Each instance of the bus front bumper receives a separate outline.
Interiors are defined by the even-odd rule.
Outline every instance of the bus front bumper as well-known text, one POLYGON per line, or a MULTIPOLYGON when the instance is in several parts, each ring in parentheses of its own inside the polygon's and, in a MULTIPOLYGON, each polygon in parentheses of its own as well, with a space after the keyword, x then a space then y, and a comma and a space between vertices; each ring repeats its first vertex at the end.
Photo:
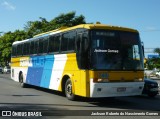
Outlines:
POLYGON ((126 96, 130 96, 141 95, 143 90, 144 84, 144 82, 120 82, 114 83, 116 82, 108 83, 94 83, 92 79, 91 78, 90 87, 90 96, 91 98, 94 97, 92 98, 97 97, 111 97, 126 96))

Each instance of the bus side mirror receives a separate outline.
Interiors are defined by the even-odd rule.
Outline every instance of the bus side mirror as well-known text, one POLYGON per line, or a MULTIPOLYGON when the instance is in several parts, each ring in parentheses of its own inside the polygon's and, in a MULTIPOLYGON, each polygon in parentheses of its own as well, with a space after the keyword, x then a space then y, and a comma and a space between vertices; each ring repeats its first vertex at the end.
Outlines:
POLYGON ((145 58, 144 47, 144 43, 142 41, 141 43, 143 55, 145 58))

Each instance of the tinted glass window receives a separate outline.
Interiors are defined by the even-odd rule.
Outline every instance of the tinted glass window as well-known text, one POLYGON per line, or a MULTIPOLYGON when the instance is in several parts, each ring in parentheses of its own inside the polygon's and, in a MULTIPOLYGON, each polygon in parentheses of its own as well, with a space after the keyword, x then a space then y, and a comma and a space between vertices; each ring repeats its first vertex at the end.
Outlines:
POLYGON ((75 33, 74 31, 70 33, 70 36, 68 42, 68 50, 75 50, 75 43, 76 31, 75 33))
POLYGON ((75 42, 76 32, 72 31, 71 31, 67 33, 65 33, 63 34, 61 42, 61 51, 68 51, 75 50, 75 42))
POLYGON ((39 41, 39 53, 47 53, 48 51, 48 37, 44 37, 46 38, 41 38, 39 41))
POLYGON ((92 52, 91 50, 92 55, 91 57, 92 67, 93 69, 104 70, 143 70, 143 59, 141 49, 141 44, 138 33, 134 33, 118 31, 112 31, 94 30, 96 31, 92 32, 92 52))
POLYGON ((29 54, 30 46, 30 42, 27 42, 23 44, 23 55, 28 55, 29 54))
POLYGON ((26 45, 27 45, 26 48, 26 54, 29 55, 30 53, 30 42, 27 42, 26 45))
POLYGON ((12 56, 16 56, 17 54, 17 45, 16 45, 12 47, 12 56))
POLYGON ((49 47, 48 51, 51 52, 59 52, 60 40, 60 36, 50 36, 49 41, 49 47))
POLYGON ((17 49, 17 55, 20 55, 18 56, 22 55, 22 44, 18 44, 17 49))
POLYGON ((39 41, 39 53, 43 53, 43 41, 45 40, 41 39, 39 41))
POLYGON ((49 41, 49 47, 48 51, 50 52, 54 52, 54 39, 55 37, 54 36, 50 36, 49 41))
POLYGON ((39 40, 35 40, 37 41, 34 41, 34 54, 37 54, 38 53, 39 45, 39 40))
POLYGON ((47 53, 48 51, 48 40, 49 40, 47 36, 45 39, 44 37, 43 44, 43 53, 47 53))
POLYGON ((54 52, 59 52, 60 42, 60 36, 56 36, 55 38, 54 47, 54 52))
POLYGON ((30 50, 31 48, 30 53, 30 54, 34 54, 34 41, 31 41, 30 46, 30 50))
POLYGON ((26 55, 26 48, 27 50, 26 46, 27 47, 26 44, 27 43, 24 43, 23 48, 23 55, 26 55))
POLYGON ((67 51, 68 47, 69 33, 65 33, 62 37, 61 44, 61 51, 67 51))

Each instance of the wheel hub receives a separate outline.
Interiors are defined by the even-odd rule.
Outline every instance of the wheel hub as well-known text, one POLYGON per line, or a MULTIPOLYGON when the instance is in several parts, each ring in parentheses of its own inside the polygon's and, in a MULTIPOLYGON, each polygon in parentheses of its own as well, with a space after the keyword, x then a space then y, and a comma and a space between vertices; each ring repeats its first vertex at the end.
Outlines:
POLYGON ((67 86, 67 92, 70 96, 72 93, 72 86, 73 85, 69 84, 67 86))

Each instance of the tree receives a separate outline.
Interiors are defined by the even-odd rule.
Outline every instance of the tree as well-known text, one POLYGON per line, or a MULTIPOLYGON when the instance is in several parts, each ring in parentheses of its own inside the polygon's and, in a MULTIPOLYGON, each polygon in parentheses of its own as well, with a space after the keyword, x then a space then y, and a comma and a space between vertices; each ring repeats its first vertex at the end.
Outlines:
MULTIPOLYGON (((158 57, 154 57, 147 60, 147 65, 149 69, 157 68, 160 69, 160 57, 158 57)), ((154 53, 158 53, 159 55, 160 56, 160 48, 155 48, 154 51, 154 53)))
POLYGON ((15 30, 14 32, 10 32, 4 33, 0 32, 0 65, 6 65, 10 62, 11 52, 11 47, 13 42, 16 41, 20 41, 29 38, 31 38, 36 35, 44 32, 48 32, 48 31, 52 30, 65 26, 65 27, 69 27, 81 24, 85 24, 85 17, 82 15, 78 16, 77 17, 75 12, 68 12, 70 13, 62 14, 61 14, 50 21, 48 21, 44 18, 43 17, 39 17, 39 20, 33 21, 28 21, 24 28, 24 30, 15 30))
POLYGON ((43 32, 46 32, 48 30, 46 29, 49 25, 49 22, 44 18, 40 17, 40 19, 39 17, 40 21, 36 20, 38 21, 28 21, 24 28, 28 37, 29 38, 33 37, 35 35, 39 34, 43 32))
POLYGON ((4 35, 0 37, 0 63, 1 61, 0 65, 8 65, 9 61, 10 63, 11 52, 11 48, 12 44, 14 41, 18 41, 26 39, 26 35, 25 31, 21 30, 17 30, 14 32, 10 32, 4 33, 4 35))
POLYGON ((27 22, 27 23, 24 28, 27 34, 28 38, 33 37, 33 36, 41 33, 50 31, 55 29, 60 28, 66 26, 64 27, 69 27, 81 24, 85 24, 86 23, 85 21, 85 17, 82 15, 78 16, 77 17, 75 12, 74 12, 68 12, 70 13, 62 14, 61 14, 56 17, 50 21, 48 21, 44 18, 40 17, 39 19, 41 19, 36 21, 31 21, 27 22))
POLYGON ((160 58, 152 58, 148 59, 146 63, 148 68, 148 69, 152 70, 152 69, 156 68, 160 69, 160 58))
POLYGON ((160 48, 155 48, 154 51, 154 53, 158 53, 160 56, 160 48))
POLYGON ((53 20, 50 21, 51 27, 53 24, 54 28, 54 29, 59 28, 64 26, 69 27, 81 24, 85 24, 86 22, 85 21, 85 17, 83 15, 77 16, 74 15, 77 13, 73 12, 70 12, 66 14, 61 14, 53 19, 53 20))

